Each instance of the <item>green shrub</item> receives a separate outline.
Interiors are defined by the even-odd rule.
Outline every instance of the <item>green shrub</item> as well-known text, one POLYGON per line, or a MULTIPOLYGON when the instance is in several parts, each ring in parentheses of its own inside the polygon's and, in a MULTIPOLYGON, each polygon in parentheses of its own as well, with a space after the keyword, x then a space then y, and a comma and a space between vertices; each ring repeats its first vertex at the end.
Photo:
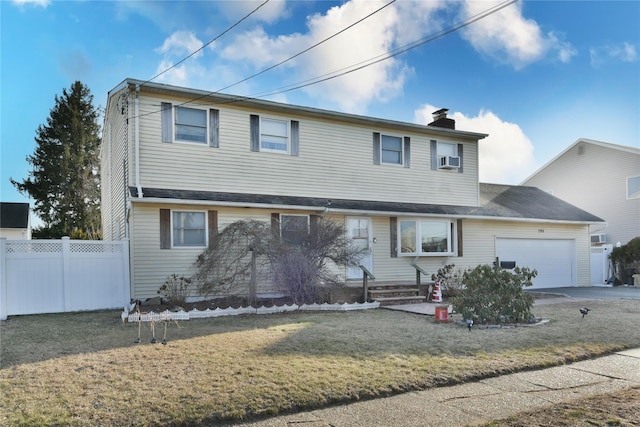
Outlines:
POLYGON ((537 271, 524 267, 517 267, 512 271, 485 265, 480 265, 475 268, 464 273, 463 279, 464 287, 457 296, 451 300, 455 311, 462 314, 465 319, 471 319, 479 323, 496 323, 529 321, 532 316, 531 310, 535 299, 533 295, 524 292, 524 287, 532 285, 532 279, 537 275, 537 271))
POLYGON ((636 237, 623 246, 615 247, 610 254, 610 258, 614 266, 619 265, 622 269, 633 268, 640 269, 640 237, 636 237))

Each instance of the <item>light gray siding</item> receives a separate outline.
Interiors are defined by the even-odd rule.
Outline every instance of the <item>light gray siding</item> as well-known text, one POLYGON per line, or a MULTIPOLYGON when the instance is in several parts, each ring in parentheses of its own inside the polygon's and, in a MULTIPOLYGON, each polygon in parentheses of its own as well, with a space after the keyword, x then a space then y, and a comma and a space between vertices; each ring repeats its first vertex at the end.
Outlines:
MULTIPOLYGON (((159 212, 161 208, 179 210, 199 210, 205 212, 211 209, 217 209, 219 230, 240 219, 270 222, 271 212, 303 214, 312 214, 313 212, 298 211, 212 207, 201 205, 164 205, 149 203, 134 203, 132 214, 132 224, 131 253, 135 261, 132 272, 133 284, 133 298, 143 298, 155 296, 159 287, 170 274, 191 276, 194 272, 193 263, 204 248, 175 248, 168 250, 160 249, 159 232, 159 212)), ((591 282, 590 273, 589 226, 533 223, 520 223, 508 221, 488 221, 465 219, 463 223, 463 256, 419 257, 417 264, 431 274, 436 272, 442 265, 455 264, 459 269, 472 268, 480 264, 492 264, 496 256, 496 238, 560 239, 575 240, 576 286, 589 286, 591 282)), ((411 256, 390 257, 390 218, 375 215, 372 219, 373 255, 373 271, 377 281, 412 282, 416 277, 416 270, 410 265, 415 259, 411 256)), ((268 278, 264 277, 260 280, 258 292, 265 293, 277 291, 277 287, 268 278)), ((328 218, 344 225, 346 216, 329 214, 328 218)), ((361 283, 359 279, 348 282, 352 286, 357 286, 361 283)), ((334 273, 345 276, 345 269, 337 269, 334 273)), ((432 281, 430 276, 421 278, 423 283, 432 281)))
POLYGON ((130 106, 129 98, 126 88, 119 93, 114 95, 110 101, 104 124, 101 151, 101 196, 102 232, 104 240, 118 240, 125 237, 126 208, 128 185, 131 180, 131 148, 130 139, 133 134, 130 121, 128 117, 133 114, 133 110, 130 106))
POLYGON ((627 199, 627 178, 640 175, 640 150, 629 147, 623 147, 585 140, 577 143, 553 161, 527 180, 524 184, 537 187, 576 206, 602 218, 607 222, 606 228, 599 224, 592 227, 592 233, 606 233, 609 244, 626 243, 631 239, 640 235, 640 198, 627 199))
POLYGON ((232 108, 233 104, 216 106, 202 105, 219 109, 220 129, 219 149, 199 144, 180 143, 162 144, 160 102, 177 102, 171 99, 160 99, 143 96, 140 102, 140 129, 141 183, 143 187, 286 195, 302 195, 312 197, 391 201, 402 200, 406 202, 477 206, 478 202, 477 142, 459 141, 453 140, 448 142, 464 144, 464 173, 448 170, 430 170, 430 139, 440 139, 433 136, 398 132, 391 129, 363 127, 302 117, 267 115, 273 118, 299 121, 299 157, 277 153, 251 151, 249 116, 260 112, 232 108), (411 138, 411 167, 383 164, 374 166, 372 137, 373 131, 411 138))

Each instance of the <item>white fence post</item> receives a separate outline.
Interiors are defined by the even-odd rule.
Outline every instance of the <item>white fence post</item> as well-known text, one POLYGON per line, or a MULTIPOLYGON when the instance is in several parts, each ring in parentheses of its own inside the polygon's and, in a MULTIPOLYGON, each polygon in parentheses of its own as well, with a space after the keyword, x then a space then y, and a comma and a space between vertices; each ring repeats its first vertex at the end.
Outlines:
POLYGON ((0 320, 7 320, 7 292, 6 259, 6 238, 2 237, 0 240, 0 320))
POLYGON ((62 288, 61 290, 63 294, 63 310, 66 311, 71 305, 71 294, 72 290, 71 281, 70 258, 71 257, 70 248, 70 237, 66 236, 61 238, 62 244, 62 288))
POLYGON ((123 296, 123 307, 128 310, 131 299, 131 283, 130 278, 131 274, 130 270, 129 239, 124 239, 121 241, 123 252, 123 281, 124 285, 123 296))

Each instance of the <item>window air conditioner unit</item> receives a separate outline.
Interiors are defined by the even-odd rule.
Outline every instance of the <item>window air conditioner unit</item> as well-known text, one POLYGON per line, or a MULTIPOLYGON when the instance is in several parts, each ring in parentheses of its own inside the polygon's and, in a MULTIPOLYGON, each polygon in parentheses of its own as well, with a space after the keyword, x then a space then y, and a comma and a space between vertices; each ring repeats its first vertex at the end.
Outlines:
POLYGON ((442 169, 456 169, 460 167, 460 157, 456 156, 441 156, 440 159, 439 168, 442 169))
POLYGON ((606 234, 602 234, 594 234, 590 236, 592 245, 593 244, 597 244, 606 243, 606 234))

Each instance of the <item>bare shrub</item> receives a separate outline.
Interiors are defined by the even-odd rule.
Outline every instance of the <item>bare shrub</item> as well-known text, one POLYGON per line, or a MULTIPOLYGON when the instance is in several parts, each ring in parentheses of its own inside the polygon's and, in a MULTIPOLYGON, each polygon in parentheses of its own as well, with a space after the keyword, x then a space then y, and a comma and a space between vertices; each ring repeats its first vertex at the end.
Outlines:
POLYGON ((447 264, 438 269, 437 273, 432 274, 432 279, 440 284, 442 291, 449 297, 454 297, 460 294, 460 292, 464 289, 463 280, 464 272, 461 268, 455 269, 455 264, 447 264))
POLYGON ((184 306, 189 293, 192 282, 192 279, 175 274, 171 274, 166 280, 157 292, 159 294, 166 298, 169 305, 176 306, 184 306))
POLYGON ((269 247, 272 237, 269 225, 265 223, 253 220, 242 220, 229 225, 220 232, 205 251, 199 255, 195 263, 196 273, 194 277, 197 283, 197 289, 201 295, 249 295, 249 303, 253 305, 256 301, 256 275, 258 270, 269 263, 264 251, 269 247))
POLYGON ((291 238, 282 239, 279 232, 269 224, 257 221, 239 221, 231 224, 221 231, 211 245, 198 258, 195 265, 197 272, 195 276, 201 294, 245 295, 249 293, 251 303, 255 302, 258 277, 271 277, 277 288, 297 303, 324 302, 329 292, 324 292, 324 288, 345 284, 343 278, 335 273, 335 268, 346 267, 357 265, 364 254, 364 250, 353 245, 347 236, 343 225, 334 221, 315 216, 308 232, 300 233, 291 238))

